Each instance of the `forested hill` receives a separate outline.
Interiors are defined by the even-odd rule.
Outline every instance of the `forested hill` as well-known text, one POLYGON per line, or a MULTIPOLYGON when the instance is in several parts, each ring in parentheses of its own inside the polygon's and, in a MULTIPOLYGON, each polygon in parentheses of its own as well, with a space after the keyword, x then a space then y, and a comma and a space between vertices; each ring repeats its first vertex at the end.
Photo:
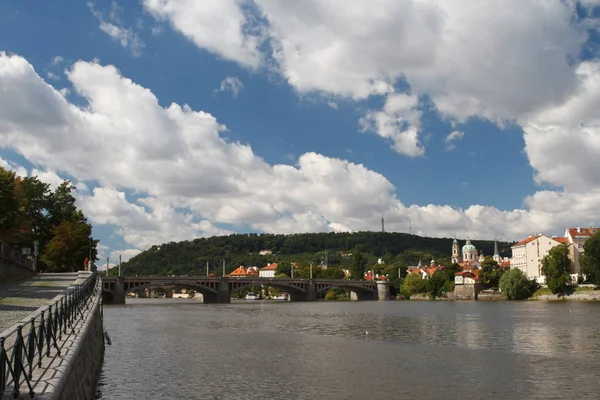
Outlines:
MULTIPOLYGON (((191 241, 173 242, 154 246, 122 264, 122 272, 124 276, 139 275, 193 275, 206 274, 207 262, 211 272, 221 275, 224 260, 227 273, 241 265, 262 267, 270 262, 296 262, 302 266, 312 263, 317 265, 326 260, 330 267, 347 267, 353 262, 350 253, 360 252, 368 263, 375 263, 380 257, 389 265, 393 264, 397 267, 405 267, 416 264, 420 261, 428 265, 432 258, 444 265, 449 265, 453 238, 431 238, 401 233, 365 232, 353 233, 314 233, 286 235, 262 234, 238 234, 195 239, 191 241), (258 254, 265 250, 269 250, 272 254, 258 254)), ((492 255, 494 251, 494 241, 472 240, 473 244, 486 255, 492 255)), ((510 256, 510 247, 512 243, 498 242, 501 256, 510 256)), ((459 240, 459 246, 464 245, 465 240, 459 240)))

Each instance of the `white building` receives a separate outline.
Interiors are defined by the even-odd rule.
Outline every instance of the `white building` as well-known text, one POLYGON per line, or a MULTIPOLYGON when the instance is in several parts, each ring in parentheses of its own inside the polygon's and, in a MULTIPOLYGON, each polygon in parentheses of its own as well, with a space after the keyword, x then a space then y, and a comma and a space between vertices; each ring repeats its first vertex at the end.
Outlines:
POLYGON ((275 273, 278 266, 278 264, 276 263, 272 263, 260 269, 259 273, 259 277, 264 277, 271 278, 275 277, 275 273))
POLYGON ((512 251, 512 257, 510 261, 510 267, 519 269, 530 279, 536 279, 538 283, 544 283, 545 279, 541 272, 541 262, 544 256, 548 254, 550 249, 561 244, 569 244, 567 237, 551 237, 540 234, 528 238, 519 242, 511 247, 512 251))
POLYGON ((586 240, 595 235, 598 231, 597 227, 584 228, 578 227, 566 229, 565 236, 567 238, 570 245, 570 257, 573 263, 572 266, 572 275, 577 275, 581 273, 580 260, 581 257, 584 253, 584 248, 583 246, 586 240))

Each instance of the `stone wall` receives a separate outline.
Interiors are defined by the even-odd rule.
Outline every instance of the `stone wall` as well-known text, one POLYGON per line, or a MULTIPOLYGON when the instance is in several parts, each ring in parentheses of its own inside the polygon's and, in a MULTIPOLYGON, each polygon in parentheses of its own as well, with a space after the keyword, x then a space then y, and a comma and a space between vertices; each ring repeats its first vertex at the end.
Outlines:
POLYGON ((35 274, 35 273, 30 262, 22 255, 5 243, 0 240, 0 282, 5 282, 19 279, 23 279, 35 274))
POLYGON ((451 297, 454 300, 477 300, 479 293, 482 289, 481 285, 477 284, 473 285, 466 284, 464 285, 456 285, 453 293, 451 297))
POLYGON ((58 359, 57 365, 50 365, 50 369, 54 370, 53 378, 48 380, 46 388, 41 395, 34 398, 53 400, 90 400, 94 399, 97 384, 103 364, 105 347, 104 346, 104 334, 102 318, 101 293, 101 288, 97 294, 84 322, 77 327, 78 331, 76 335, 70 335, 63 349, 64 355, 58 359))

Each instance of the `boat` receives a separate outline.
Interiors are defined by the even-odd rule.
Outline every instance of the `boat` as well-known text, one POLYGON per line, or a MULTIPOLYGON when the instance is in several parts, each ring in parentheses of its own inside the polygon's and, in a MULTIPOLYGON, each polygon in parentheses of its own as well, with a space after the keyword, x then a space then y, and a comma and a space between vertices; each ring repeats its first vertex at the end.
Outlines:
POLYGON ((288 296, 287 293, 281 293, 276 296, 272 297, 273 300, 282 300, 286 301, 288 300, 288 296))
POLYGON ((258 300, 259 298, 259 296, 252 292, 248 292, 245 297, 245 300, 258 300))

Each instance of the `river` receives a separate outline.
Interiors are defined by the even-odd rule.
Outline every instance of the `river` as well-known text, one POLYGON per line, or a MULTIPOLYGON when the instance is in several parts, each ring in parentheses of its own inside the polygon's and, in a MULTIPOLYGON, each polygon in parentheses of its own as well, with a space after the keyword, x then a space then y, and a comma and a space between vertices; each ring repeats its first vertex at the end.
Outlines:
POLYGON ((597 378, 600 374, 600 302, 549 302, 535 301, 513 302, 434 302, 422 301, 308 302, 240 301, 229 304, 203 304, 195 300, 175 299, 128 299, 126 306, 105 306, 104 311, 105 324, 113 343, 106 348, 105 363, 97 391, 97 399, 316 399, 578 399, 599 399, 597 378))

